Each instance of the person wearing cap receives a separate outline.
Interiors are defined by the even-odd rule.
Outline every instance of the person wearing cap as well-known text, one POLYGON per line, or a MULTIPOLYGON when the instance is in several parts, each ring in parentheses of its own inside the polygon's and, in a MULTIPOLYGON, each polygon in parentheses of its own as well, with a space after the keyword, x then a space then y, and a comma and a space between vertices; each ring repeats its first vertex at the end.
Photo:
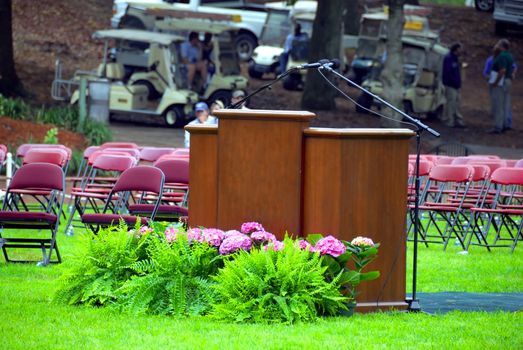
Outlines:
MULTIPOLYGON (((236 90, 232 93, 231 104, 232 105, 233 105, 237 103, 244 98, 245 98, 246 95, 244 91, 242 90, 236 90)), ((246 106, 246 102, 243 102, 239 109, 248 109, 246 106)))
MULTIPOLYGON (((204 102, 198 102, 195 106, 195 110, 196 118, 187 125, 191 125, 214 124, 217 124, 217 119, 209 115, 209 109, 208 105, 204 102)), ((185 138, 184 142, 185 148, 190 148, 190 133, 187 131, 185 131, 185 138)))

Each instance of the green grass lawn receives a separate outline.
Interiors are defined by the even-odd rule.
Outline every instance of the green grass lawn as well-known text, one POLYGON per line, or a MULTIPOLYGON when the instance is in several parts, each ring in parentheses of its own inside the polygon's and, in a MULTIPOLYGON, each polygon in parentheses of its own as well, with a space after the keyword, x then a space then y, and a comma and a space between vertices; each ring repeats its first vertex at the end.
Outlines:
MULTIPOLYGON (((474 312, 453 312, 443 315, 395 313, 358 314, 349 318, 330 318, 312 324, 282 325, 244 325, 220 323, 203 318, 177 319, 170 317, 148 316, 132 316, 107 310, 51 304, 50 300, 56 287, 56 281, 79 237, 69 237, 60 232, 59 241, 64 263, 41 268, 31 264, 6 264, 0 261, 0 330, 2 349, 32 349, 41 348, 64 349, 132 349, 136 348, 211 349, 306 349, 321 348, 328 349, 351 348, 448 348, 475 349, 480 348, 523 349, 523 336, 521 332, 523 313, 498 312, 494 313, 474 312)), ((444 252, 441 245, 432 245, 428 248, 419 246, 418 292, 456 291, 479 292, 523 292, 523 249, 519 246, 512 255, 508 249, 499 249, 491 253, 480 247, 473 247, 468 255, 458 254, 459 248, 451 246, 444 252)), ((408 277, 411 273, 411 245, 409 245, 408 277)), ((410 276, 406 290, 410 292, 410 276)))

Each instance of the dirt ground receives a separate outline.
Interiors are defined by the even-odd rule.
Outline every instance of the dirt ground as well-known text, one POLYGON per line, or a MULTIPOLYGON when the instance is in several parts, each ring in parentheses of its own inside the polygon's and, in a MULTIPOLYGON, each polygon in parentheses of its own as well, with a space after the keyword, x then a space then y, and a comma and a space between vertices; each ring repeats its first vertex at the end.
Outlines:
MULTIPOLYGON (((110 23, 112 0, 62 1, 40 0, 36 9, 34 0, 13 0, 13 24, 16 68, 23 83, 31 95, 27 100, 36 105, 57 103, 51 100, 50 89, 54 75, 55 61, 58 57, 64 64, 64 76, 68 77, 77 69, 91 69, 97 66, 101 55, 102 47, 91 40, 93 30, 109 28, 110 23)), ((427 122, 432 127, 442 133, 441 139, 436 139, 428 135, 424 137, 423 150, 427 151, 434 145, 448 141, 522 149, 521 155, 523 158, 523 79, 515 79, 513 86, 513 130, 500 135, 489 135, 484 132, 492 125, 489 114, 490 105, 486 83, 481 74, 484 61, 489 54, 493 45, 499 38, 494 33, 494 24, 490 14, 479 12, 471 8, 444 6, 434 6, 430 19, 432 28, 440 30, 442 43, 447 44, 460 40, 465 46, 466 52, 464 58, 468 65, 462 92, 462 113, 468 125, 466 130, 446 128, 439 121, 427 122)), ((338 98, 336 111, 317 111, 317 117, 313 124, 317 126, 334 127, 379 127, 379 118, 356 113, 352 103, 338 98)), ((269 109, 300 109, 301 92, 288 92, 277 83, 271 90, 263 92, 251 101, 251 107, 269 109)), ((517 63, 523 64, 523 38, 520 33, 513 32, 507 36, 513 45, 513 53, 517 63)), ((249 90, 254 89, 267 81, 251 79, 249 90)), ((357 91, 347 87, 347 92, 354 97, 358 95, 357 91)))

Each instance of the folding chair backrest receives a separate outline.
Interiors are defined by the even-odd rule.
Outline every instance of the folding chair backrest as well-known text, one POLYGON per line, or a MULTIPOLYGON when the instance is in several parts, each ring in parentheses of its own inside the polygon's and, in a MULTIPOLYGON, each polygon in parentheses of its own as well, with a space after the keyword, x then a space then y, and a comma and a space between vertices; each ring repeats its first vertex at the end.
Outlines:
POLYGON ((472 180, 474 170, 471 166, 465 165, 439 165, 432 168, 429 175, 429 179, 433 181, 444 182, 466 182, 472 180))
MULTIPOLYGON (((424 160, 420 160, 419 169, 420 176, 428 176, 430 172, 431 169, 433 168, 434 164, 432 161, 424 160)), ((415 161, 410 161, 414 168, 414 173, 416 170, 416 166, 415 161)))
POLYGON ((190 150, 185 148, 178 148, 180 149, 176 149, 173 153, 173 155, 184 157, 189 157, 190 153, 190 150))
POLYGON ((16 154, 17 159, 18 158, 22 158, 26 155, 29 150, 34 149, 62 149, 66 151, 67 152, 68 160, 70 160, 72 155, 72 152, 70 148, 60 144, 23 144, 18 147, 16 154))
POLYGON ((500 167, 493 172, 491 176, 491 182, 496 184, 505 185, 512 185, 523 186, 523 168, 518 168, 500 167))
POLYGON ((113 171, 122 172, 136 165, 136 160, 134 157, 127 155, 105 154, 101 154, 93 161, 93 168, 98 170, 107 171, 113 171))
POLYGON ((480 160, 475 159, 471 160, 468 164, 473 165, 479 164, 488 166, 490 169, 492 174, 497 168, 503 167, 506 167, 506 163, 504 160, 484 159, 480 160))
POLYGON ((101 149, 99 146, 90 146, 86 148, 83 153, 83 157, 84 159, 88 159, 93 153, 101 149))
MULTIPOLYGON (((0 162, 3 163, 5 161, 7 152, 6 152, 2 149, 0 149, 0 162)), ((2 165, 3 164, 0 164, 0 168, 2 165)))
POLYGON ((140 150, 132 148, 109 147, 108 147, 103 149, 104 152, 117 152, 126 154, 134 157, 137 161, 140 160, 140 150))
POLYGON ((450 156, 438 156, 438 158, 436 162, 436 165, 445 165, 452 164, 452 163, 455 158, 450 156))
POLYGON ((165 175, 165 183, 180 183, 189 184, 189 164, 188 160, 184 159, 168 159, 166 160, 161 160, 155 163, 154 166, 160 169, 165 175))
POLYGON ((64 191, 64 174, 61 167, 55 164, 43 163, 30 163, 32 164, 23 165, 14 175, 9 186, 9 190, 18 189, 36 189, 57 190, 64 191))
POLYGON ((132 148, 137 149, 139 148, 137 144, 130 142, 107 142, 99 146, 101 149, 112 148, 132 148))
POLYGON ((472 181, 484 181, 488 179, 491 173, 490 169, 488 166, 480 164, 471 164, 474 170, 472 181))
POLYGON ((97 150, 90 155, 87 162, 89 166, 93 166, 94 163, 99 156, 104 155, 114 155, 129 156, 127 153, 123 152, 117 152, 102 150, 97 150))
POLYGON ((514 165, 515 168, 523 168, 523 159, 521 159, 517 161, 514 165))
POLYGON ((47 149, 39 148, 34 148, 29 150, 26 154, 23 159, 23 164, 37 163, 46 163, 55 164, 63 168, 67 163, 68 159, 68 155, 66 151, 62 149, 55 149, 51 148, 47 149))
POLYGON ((124 171, 120 176, 113 188, 113 192, 128 191, 144 191, 157 193, 161 193, 162 191, 164 180, 164 174, 160 169, 150 166, 135 166, 137 167, 130 168, 124 171))
POLYGON ((160 157, 164 155, 173 153, 176 149, 175 148, 165 147, 144 147, 140 152, 140 160, 142 161, 153 162, 157 161, 160 157))

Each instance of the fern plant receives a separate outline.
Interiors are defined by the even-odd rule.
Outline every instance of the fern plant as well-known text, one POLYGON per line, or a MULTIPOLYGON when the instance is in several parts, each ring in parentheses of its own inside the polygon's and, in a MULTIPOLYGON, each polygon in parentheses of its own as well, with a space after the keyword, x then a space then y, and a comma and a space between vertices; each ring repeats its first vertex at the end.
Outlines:
MULTIPOLYGON (((100 230, 97 234, 87 233, 80 238, 81 242, 76 249, 70 264, 66 269, 60 281, 60 285, 54 297, 54 301, 70 304, 83 304, 95 306, 108 305, 116 300, 116 290, 136 272, 131 265, 145 258, 145 249, 150 239, 149 235, 138 236, 132 233, 122 221, 119 225, 100 230)), ((139 230, 139 225, 134 228, 139 230)))
POLYGON ((340 286, 337 279, 327 282, 324 277, 325 268, 322 264, 320 255, 301 249, 290 239, 286 239, 284 243, 284 249, 279 251, 259 249, 253 249, 250 253, 240 250, 232 259, 225 261, 225 265, 214 279, 216 283, 215 289, 218 295, 218 301, 213 304, 212 316, 217 319, 235 322, 275 323, 282 322, 288 324, 301 321, 312 321, 323 315, 333 315, 346 308, 347 298, 342 295, 339 290, 340 286))
MULTIPOLYGON (((121 310, 135 314, 166 314, 180 316, 193 315, 202 315, 208 312, 215 293, 211 287, 214 283, 209 277, 217 272, 222 260, 219 256, 216 249, 207 243, 189 242, 186 235, 180 234, 175 241, 169 242, 164 239, 151 240, 147 249, 148 259, 135 262, 131 266, 136 275, 122 285, 118 290, 117 307, 121 310)), ((154 230, 161 232, 157 226, 154 230)))

